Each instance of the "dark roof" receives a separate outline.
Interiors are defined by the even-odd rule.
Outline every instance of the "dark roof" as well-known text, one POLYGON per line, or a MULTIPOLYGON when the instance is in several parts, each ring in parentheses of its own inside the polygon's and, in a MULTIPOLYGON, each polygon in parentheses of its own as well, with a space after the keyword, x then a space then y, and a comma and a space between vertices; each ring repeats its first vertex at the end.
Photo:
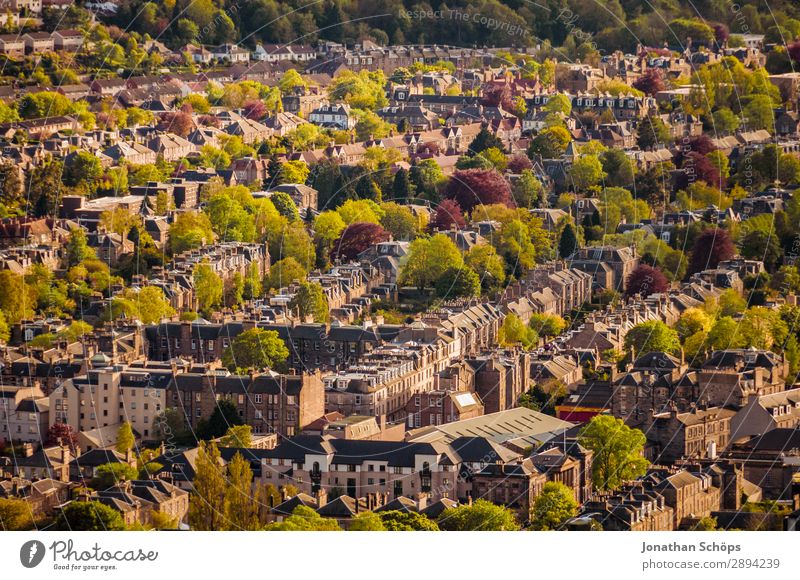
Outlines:
POLYGON ((752 451, 787 451, 793 449, 800 449, 800 429, 796 428, 777 428, 752 439, 741 446, 752 451))

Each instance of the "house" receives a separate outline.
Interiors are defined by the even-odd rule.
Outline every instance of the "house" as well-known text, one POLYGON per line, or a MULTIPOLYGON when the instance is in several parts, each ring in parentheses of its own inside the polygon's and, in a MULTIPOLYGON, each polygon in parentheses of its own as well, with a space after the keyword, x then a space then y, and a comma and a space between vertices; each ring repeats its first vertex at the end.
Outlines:
POLYGON ((186 139, 177 135, 170 133, 159 133, 145 142, 145 146, 159 155, 167 162, 177 161, 186 157, 197 150, 195 145, 186 139))
POLYGON ((318 207, 318 191, 304 184, 282 184, 274 187, 269 190, 270 193, 277 192, 283 192, 289 195, 301 212, 306 209, 317 211, 318 207))
POLYGON ((785 429, 796 428, 800 423, 800 388, 797 388, 761 396, 751 395, 747 402, 735 415, 731 420, 731 441, 739 441, 767 433, 775 429, 785 429))
POLYGON ((54 39, 49 32, 30 32, 22 35, 22 39, 24 42, 26 54, 40 54, 44 52, 53 51, 55 47, 54 44, 54 39))
POLYGON ((228 169, 233 171, 237 182, 247 184, 256 183, 261 184, 269 178, 269 161, 265 159, 249 157, 245 157, 233 161, 228 169))
POLYGON ((407 422, 409 428, 425 427, 469 419, 483 415, 484 409, 479 397, 473 392, 445 391, 440 390, 416 394, 408 403, 406 409, 408 415, 407 422))
POLYGON ((349 105, 339 103, 337 104, 325 104, 312 111, 309 115, 308 121, 322 127, 343 130, 349 130, 354 128, 356 124, 356 119, 351 113, 349 105))
POLYGON ((10 57, 17 57, 25 55, 25 40, 17 34, 4 34, 0 36, 0 54, 10 57))
POLYGON ((51 34, 53 41, 55 50, 61 51, 76 52, 82 48, 84 41, 84 37, 81 31, 73 29, 66 29, 62 30, 56 30, 51 34))
POLYGON ((596 288, 624 291, 627 286, 627 280, 629 276, 639 265, 639 256, 634 246, 619 248, 607 246, 580 248, 572 259, 571 267, 593 275, 596 288))
POLYGON ((646 421, 643 429, 648 438, 648 449, 654 463, 661 464, 674 462, 680 459, 716 458, 719 453, 727 448, 731 440, 731 421, 737 412, 731 409, 701 405, 693 408, 690 412, 679 413, 675 405, 666 412, 654 414, 646 421))
POLYGON ((254 60, 268 62, 288 61, 303 62, 308 62, 316 59, 318 55, 317 51, 310 45, 291 45, 269 44, 259 44, 253 52, 252 57, 254 60))

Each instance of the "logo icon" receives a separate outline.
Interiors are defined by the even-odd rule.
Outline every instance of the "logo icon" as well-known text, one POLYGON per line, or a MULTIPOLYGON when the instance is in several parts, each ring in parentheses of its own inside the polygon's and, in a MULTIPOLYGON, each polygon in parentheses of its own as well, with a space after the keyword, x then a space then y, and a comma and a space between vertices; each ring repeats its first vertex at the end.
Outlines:
POLYGON ((45 546, 41 541, 35 540, 24 542, 20 550, 20 560, 23 566, 27 568, 34 568, 41 563, 45 555, 45 546))

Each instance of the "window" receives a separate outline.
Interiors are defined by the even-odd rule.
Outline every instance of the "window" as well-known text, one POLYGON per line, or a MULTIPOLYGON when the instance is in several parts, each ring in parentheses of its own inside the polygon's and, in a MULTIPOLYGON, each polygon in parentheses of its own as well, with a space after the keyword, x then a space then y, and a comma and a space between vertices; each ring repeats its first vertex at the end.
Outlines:
POLYGON ((244 404, 244 395, 240 394, 239 396, 238 394, 238 404, 240 405, 244 404))
POLYGON ((253 396, 256 404, 261 404, 262 402, 262 396, 261 394, 257 394, 253 396))
POLYGON ((200 409, 196 409, 196 417, 201 417, 201 411, 200 409))

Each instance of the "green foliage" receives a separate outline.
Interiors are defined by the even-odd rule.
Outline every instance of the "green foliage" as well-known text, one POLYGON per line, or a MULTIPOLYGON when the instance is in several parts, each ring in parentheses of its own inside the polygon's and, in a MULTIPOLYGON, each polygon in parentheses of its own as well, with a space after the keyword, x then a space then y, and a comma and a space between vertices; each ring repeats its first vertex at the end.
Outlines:
POLYGON ((95 476, 91 484, 93 488, 101 491, 109 488, 122 481, 128 481, 137 480, 139 473, 137 469, 125 463, 108 463, 99 466, 96 470, 95 476))
POLYGON ((193 272, 193 277, 194 291, 197 304, 201 305, 201 310, 206 313, 212 312, 221 305, 223 294, 223 281, 206 260, 196 265, 193 272))
POLYGON ((219 446, 224 447, 247 448, 251 447, 252 443, 252 427, 249 425, 236 425, 228 428, 228 429, 224 436, 219 440, 219 446))
POLYGON ((28 530, 32 528, 34 524, 30 507, 26 501, 21 499, 7 498, 0 498, 0 530, 5 531, 19 531, 28 530))
POLYGON ((404 512, 396 510, 380 512, 380 520, 382 524, 387 531, 439 531, 439 527, 435 522, 424 515, 416 512, 404 512))
POLYGON ((626 350, 633 350, 636 357, 653 352, 664 352, 674 354, 680 352, 680 341, 677 332, 659 320, 660 321, 647 321, 636 325, 629 331, 625 337, 625 346, 626 350))
POLYGON ((204 531, 216 531, 225 530, 227 526, 224 510, 227 483, 225 477, 218 448, 215 442, 208 443, 200 441, 195 464, 195 476, 190 498, 188 518, 189 524, 193 530, 204 531))
POLYGON ((440 278, 435 283, 436 295, 442 298, 451 299, 465 297, 474 297, 480 295, 481 283, 478 274, 468 266, 451 267, 444 272, 440 278))
POLYGON ((448 508, 440 516, 437 521, 440 529, 446 531, 515 531, 520 529, 516 516, 512 511, 505 507, 497 505, 482 499, 478 499, 471 505, 461 505, 454 508, 448 508))
POLYGON ((567 520, 575 516, 577 512, 578 504, 574 497, 572 489, 559 482, 550 481, 545 484, 540 495, 536 497, 531 512, 531 519, 533 528, 539 530, 559 530, 567 520))
POLYGON ((117 434, 117 440, 115 448, 118 452, 125 454, 135 446, 135 437, 130 422, 126 421, 119 428, 117 434))
POLYGON ((266 330, 258 328, 253 328, 243 332, 233 339, 230 346, 224 353, 222 359, 223 365, 233 372, 248 370, 262 370, 281 367, 288 357, 289 352, 285 344, 276 331, 266 330))
POLYGON ((487 244, 483 244, 472 247, 464 256, 464 263, 479 275, 481 286, 485 291, 497 290, 505 280, 505 265, 502 257, 498 255, 494 247, 487 244))
POLYGON ((510 346, 519 345, 526 349, 530 349, 538 343, 539 337, 533 329, 523 323, 516 314, 511 313, 506 316, 498 332, 498 343, 502 346, 510 346))
POLYGON ((416 286, 420 291, 432 285, 443 276, 445 272, 451 268, 460 268, 463 264, 463 259, 456 245, 445 234, 437 234, 429 238, 419 238, 411 242, 407 261, 400 274, 400 284, 416 286))
POLYGON ((73 501, 61 510, 54 525, 54 529, 61 531, 116 531, 125 529, 123 520, 119 512, 97 501, 73 501))
POLYGON ((566 327, 567 323, 564 319, 557 315, 542 313, 533 313, 529 322, 529 327, 535 331, 538 336, 547 337, 554 337, 562 333, 566 327))
POLYGON ((289 303, 289 307, 297 312, 301 320, 308 316, 312 316, 315 322, 322 323, 329 321, 329 306, 323 289, 319 283, 315 282, 301 282, 297 290, 295 295, 289 303))
POLYGON ((226 524, 229 530, 255 530, 259 529, 258 506, 252 499, 253 473, 249 462, 240 453, 236 453, 227 466, 227 485, 225 489, 225 500, 224 509, 226 524))
POLYGON ((264 531, 342 531, 335 519, 324 518, 311 508, 302 505, 296 507, 292 513, 292 515, 280 522, 271 523, 264 527, 264 531))
POLYGON ((640 430, 630 428, 621 420, 609 415, 597 415, 581 431, 580 444, 594 452, 593 465, 593 483, 596 488, 602 490, 613 490, 618 488, 622 483, 644 475, 649 464, 642 454, 646 438, 640 430))
POLYGON ((266 290, 277 289, 287 286, 296 281, 300 282, 304 280, 307 274, 303 266, 292 257, 287 257, 272 265, 269 273, 264 280, 264 286, 266 290))
POLYGON ((386 531, 387 529, 384 525, 380 516, 370 511, 356 514, 351 520, 348 531, 386 531))

